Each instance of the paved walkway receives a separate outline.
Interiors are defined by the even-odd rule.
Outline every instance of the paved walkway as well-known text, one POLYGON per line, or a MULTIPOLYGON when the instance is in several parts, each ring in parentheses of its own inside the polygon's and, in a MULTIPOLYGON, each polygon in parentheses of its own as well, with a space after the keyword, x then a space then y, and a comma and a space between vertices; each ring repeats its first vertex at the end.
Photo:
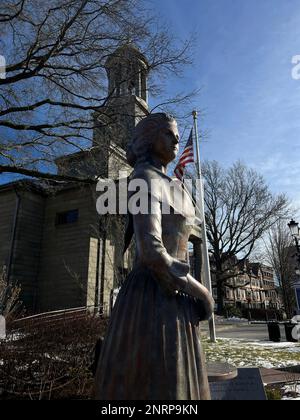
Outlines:
MULTIPOLYGON (((220 338, 243 339, 244 340, 254 340, 269 341, 268 328, 266 324, 250 324, 246 323, 238 324, 229 324, 223 323, 221 324, 217 324, 216 327, 217 337, 220 338)), ((283 343, 286 340, 284 326, 281 326, 281 335, 283 343)), ((203 323, 202 327, 202 331, 208 332, 208 324, 203 323)))
POLYGON ((300 374, 296 374, 288 372, 274 370, 272 369, 267 369, 261 368, 260 370, 263 382, 266 385, 271 385, 285 383, 294 383, 299 381, 300 383, 300 374))

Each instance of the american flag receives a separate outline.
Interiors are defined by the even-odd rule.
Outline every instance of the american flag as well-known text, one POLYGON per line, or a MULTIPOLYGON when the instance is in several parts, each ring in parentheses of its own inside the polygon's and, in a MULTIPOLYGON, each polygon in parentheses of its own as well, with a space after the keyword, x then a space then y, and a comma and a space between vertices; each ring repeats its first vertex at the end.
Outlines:
POLYGON ((184 175, 184 170, 187 164, 195 162, 194 157, 193 136, 193 131, 192 129, 188 140, 188 141, 182 154, 176 167, 174 172, 176 176, 179 180, 182 180, 184 175))

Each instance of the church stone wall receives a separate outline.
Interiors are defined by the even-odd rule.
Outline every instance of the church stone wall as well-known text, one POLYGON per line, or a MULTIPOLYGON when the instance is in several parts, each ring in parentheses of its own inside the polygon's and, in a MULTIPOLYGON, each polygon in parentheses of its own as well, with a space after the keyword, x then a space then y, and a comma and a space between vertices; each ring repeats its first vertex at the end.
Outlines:
POLYGON ((25 190, 20 194, 21 198, 19 214, 18 213, 17 227, 14 248, 14 254, 13 263, 11 269, 11 280, 18 282, 21 286, 21 299, 28 312, 35 312, 38 286, 38 273, 40 265, 40 258, 42 238, 44 218, 45 201, 45 197, 37 193, 31 192, 25 190))
POLYGON ((95 199, 92 191, 93 187, 85 187, 63 191, 48 198, 45 216, 41 262, 41 269, 39 279, 39 310, 42 311, 80 307, 93 302, 90 295, 91 290, 88 291, 88 279, 91 274, 89 271, 91 240, 97 228, 97 217, 95 199), (56 218, 58 213, 66 212, 72 210, 78 210, 78 220, 74 223, 59 225, 56 224, 56 218))
POLYGON ((99 282, 100 270, 100 261, 98 253, 99 253, 99 243, 100 239, 96 237, 90 237, 89 252, 88 270, 87 291, 87 307, 91 307, 95 305, 95 300, 97 289, 99 282))
POLYGON ((10 280, 17 283, 21 286, 21 294, 20 298, 24 306, 29 313, 35 311, 37 285, 37 281, 42 233, 42 229, 44 217, 44 206, 45 198, 41 195, 29 189, 25 189, 18 191, 19 199, 19 206, 18 204, 17 195, 13 189, 0 193, 0 212, 1 216, 0 229, 0 270, 4 265, 10 280), (10 267, 10 256, 12 253, 12 263, 10 267))
POLYGON ((109 314, 111 297, 111 292, 115 286, 115 271, 116 267, 115 256, 115 251, 113 243, 109 240, 107 240, 105 250, 105 266, 104 270, 103 289, 103 304, 106 314, 109 314))
POLYGON ((14 217, 16 206, 16 194, 12 191, 8 191, 0 194, 0 256, 0 270, 2 271, 3 266, 7 266, 9 262, 9 258, 12 238, 13 231, 14 217))

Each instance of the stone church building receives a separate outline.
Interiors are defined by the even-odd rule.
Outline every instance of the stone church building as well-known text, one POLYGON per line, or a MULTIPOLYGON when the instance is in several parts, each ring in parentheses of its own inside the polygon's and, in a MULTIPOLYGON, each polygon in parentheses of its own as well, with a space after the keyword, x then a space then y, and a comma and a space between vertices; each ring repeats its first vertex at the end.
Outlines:
MULTIPOLYGON (((26 179, 0 186, 0 270, 4 267, 9 280, 21 285, 21 300, 29 313, 38 313, 57 310, 84 307, 98 307, 104 315, 110 313, 112 291, 120 285, 130 266, 132 253, 128 253, 124 261, 122 256, 124 220, 116 216, 99 216, 96 210, 97 193, 96 184, 48 183, 26 179)), ((149 113, 147 98, 147 90, 148 64, 146 59, 132 44, 120 48, 107 60, 106 67, 108 78, 109 99, 103 111, 94 114, 94 126, 93 143, 90 149, 56 159, 57 174, 73 176, 118 179, 119 170, 131 171, 126 162, 125 150, 135 125, 149 113)), ((200 229, 195 227, 191 240, 191 248, 194 247, 192 272, 200 280, 201 252, 200 229)))

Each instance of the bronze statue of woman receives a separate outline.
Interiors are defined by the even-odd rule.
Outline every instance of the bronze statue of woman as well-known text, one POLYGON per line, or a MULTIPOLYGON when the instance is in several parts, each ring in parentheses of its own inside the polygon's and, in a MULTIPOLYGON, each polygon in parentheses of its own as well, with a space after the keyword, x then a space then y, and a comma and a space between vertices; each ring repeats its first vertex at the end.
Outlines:
POLYGON ((202 349, 199 332, 199 321, 211 318, 214 303, 209 291, 190 275, 187 261, 188 243, 191 227, 186 220, 195 213, 187 193, 182 194, 189 204, 181 207, 192 211, 183 210, 181 214, 173 209, 166 215, 162 210, 161 196, 155 189, 157 184, 153 180, 172 181, 166 174, 168 164, 174 160, 178 152, 179 136, 176 120, 166 114, 161 113, 150 115, 141 121, 137 126, 127 154, 128 161, 134 169, 130 180, 144 180, 149 187, 147 196, 151 205, 151 212, 147 214, 129 214, 136 245, 136 255, 134 267, 121 289, 114 307, 106 336, 104 340, 97 370, 96 381, 96 400, 209 400, 210 396, 205 359, 202 349))

